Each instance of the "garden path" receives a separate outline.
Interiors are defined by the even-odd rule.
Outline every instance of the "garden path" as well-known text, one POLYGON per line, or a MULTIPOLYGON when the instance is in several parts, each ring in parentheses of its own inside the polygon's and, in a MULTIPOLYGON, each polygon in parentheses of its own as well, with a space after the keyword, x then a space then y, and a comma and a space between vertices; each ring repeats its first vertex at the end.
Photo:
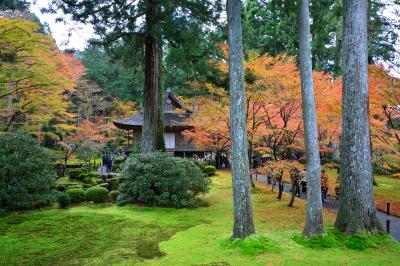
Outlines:
MULTIPOLYGON (((395 216, 389 215, 388 215, 384 212, 378 211, 379 220, 386 229, 386 221, 389 220, 390 222, 390 234, 398 241, 400 241, 400 218, 395 216)), ((329 196, 328 197, 323 204, 323 207, 328 209, 336 213, 338 212, 339 206, 339 200, 333 197, 329 196)), ((268 185, 266 176, 258 174, 256 180, 255 174, 253 174, 253 179, 268 185)), ((290 191, 291 187, 290 184, 285 183, 284 186, 284 192, 287 193, 291 193, 290 191)), ((307 199, 307 197, 306 193, 301 193, 300 197, 303 201, 307 199)), ((276 185, 276 189, 278 189, 276 185)))

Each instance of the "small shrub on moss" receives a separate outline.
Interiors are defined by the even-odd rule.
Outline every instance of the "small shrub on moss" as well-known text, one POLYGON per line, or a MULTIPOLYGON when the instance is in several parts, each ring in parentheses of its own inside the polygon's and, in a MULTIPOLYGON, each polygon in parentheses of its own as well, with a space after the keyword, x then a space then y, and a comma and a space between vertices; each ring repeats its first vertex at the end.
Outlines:
POLYGON ((84 178, 83 177, 87 174, 84 173, 82 169, 76 168, 78 169, 70 169, 68 172, 69 177, 72 179, 80 180, 84 178))
POLYGON ((121 205, 131 203, 139 203, 152 206, 173 207, 177 208, 188 207, 198 207, 198 195, 206 193, 209 189, 210 179, 202 174, 201 170, 191 161, 179 158, 172 157, 166 153, 156 152, 157 153, 132 154, 124 164, 124 168, 118 180, 120 195, 117 200, 117 204, 121 205))
POLYGON ((114 160, 114 164, 122 164, 125 160, 126 159, 116 158, 114 160))
POLYGON ((338 245, 335 238, 331 235, 327 235, 327 236, 314 237, 310 238, 306 238, 302 236, 296 236, 292 239, 298 244, 309 248, 316 249, 322 249, 329 248, 338 247, 338 245))
POLYGON ((206 173, 209 177, 210 176, 214 175, 216 171, 216 167, 215 166, 207 165, 204 169, 205 175, 206 173))
POLYGON ((67 193, 63 193, 61 192, 57 194, 57 201, 59 205, 60 208, 63 209, 67 209, 70 205, 71 201, 69 195, 67 193))
POLYGON ((264 236, 260 235, 253 235, 248 237, 244 239, 233 239, 227 235, 219 240, 219 244, 223 247, 229 249, 239 249, 242 254, 246 255, 255 256, 266 252, 273 253, 278 253, 282 250, 276 243, 264 236))
POLYGON ((97 186, 96 187, 92 187, 86 190, 85 193, 85 197, 86 201, 92 201, 95 203, 99 203, 106 202, 107 200, 108 195, 108 191, 106 188, 97 186))
POLYGON ((114 163, 112 166, 112 172, 120 172, 122 167, 121 168, 121 164, 114 163))
POLYGON ((109 193, 109 197, 112 202, 116 202, 116 200, 120 193, 118 190, 114 190, 109 193))
POLYGON ((83 202, 85 199, 85 191, 81 188, 71 188, 73 189, 68 189, 66 192, 69 196, 72 204, 73 202, 74 204, 83 202))

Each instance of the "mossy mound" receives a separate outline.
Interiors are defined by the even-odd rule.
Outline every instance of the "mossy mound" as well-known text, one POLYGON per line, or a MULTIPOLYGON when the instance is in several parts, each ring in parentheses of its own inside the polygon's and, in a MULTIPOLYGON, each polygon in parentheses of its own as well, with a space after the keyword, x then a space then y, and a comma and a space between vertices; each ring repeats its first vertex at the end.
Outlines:
POLYGON ((314 249, 339 248, 338 247, 351 249, 354 250, 365 250, 371 248, 376 248, 382 245, 386 242, 391 240, 389 236, 382 234, 378 234, 370 235, 366 234, 358 235, 346 235, 334 229, 327 229, 327 235, 322 237, 316 237, 308 238, 301 236, 297 236, 293 237, 293 241, 302 246, 314 249))
POLYGON ((281 249, 275 242, 262 235, 253 235, 243 239, 234 239, 230 236, 224 236, 223 238, 219 239, 219 243, 221 247, 229 249, 236 249, 240 250, 241 254, 253 256, 264 253, 280 253, 281 249))

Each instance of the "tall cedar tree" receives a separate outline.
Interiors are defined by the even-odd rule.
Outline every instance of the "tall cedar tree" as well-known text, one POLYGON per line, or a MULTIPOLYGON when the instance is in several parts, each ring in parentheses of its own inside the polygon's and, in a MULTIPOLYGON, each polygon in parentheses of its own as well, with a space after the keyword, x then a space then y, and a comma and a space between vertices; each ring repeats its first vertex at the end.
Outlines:
POLYGON ((306 149, 307 175, 308 188, 307 191, 307 207, 306 222, 304 230, 304 235, 310 237, 324 234, 322 208, 320 180, 320 161, 318 137, 314 92, 310 40, 309 4, 308 0, 299 0, 298 5, 298 20, 299 42, 299 55, 302 90, 302 106, 304 126, 305 143, 306 149))
POLYGON ((231 128, 232 150, 232 168, 233 188, 234 210, 234 219, 233 238, 244 238, 255 233, 253 219, 252 204, 249 178, 249 163, 247 154, 248 148, 246 125, 245 101, 246 97, 244 87, 243 45, 242 37, 241 16, 240 12, 241 4, 241 0, 227 0, 228 35, 229 43, 229 64, 230 82, 231 128))
MULTIPOLYGON (((146 0, 132 1, 110 0, 96 0, 92 1, 82 0, 77 1, 63 0, 53 0, 47 12, 53 12, 57 9, 61 9, 65 14, 71 14, 74 20, 84 23, 91 23, 95 31, 107 46, 117 45, 139 39, 143 41, 145 48, 145 54, 144 58, 145 72, 143 110, 142 152, 154 151, 156 147, 158 131, 163 129, 158 127, 160 89, 159 78, 160 74, 159 59, 159 48, 160 40, 164 38, 172 42, 180 35, 184 25, 190 21, 196 21, 200 24, 216 21, 220 5, 218 1, 204 0, 199 1, 181 0, 177 1, 169 0, 146 0)), ((132 51, 133 55, 138 51, 132 51)))
MULTIPOLYGON (((245 50, 253 49, 258 51, 262 54, 276 55, 283 52, 293 55, 297 54, 297 28, 292 26, 296 20, 296 1, 288 0, 272 0, 268 1, 252 0, 246 0, 244 14, 244 42, 245 50)), ((313 53, 312 58, 313 68, 317 70, 322 70, 326 72, 332 72, 336 75, 341 75, 341 67, 342 31, 343 8, 342 0, 310 0, 311 5, 310 14, 313 22, 311 26, 312 42, 313 53)), ((381 0, 368 0, 369 4, 368 9, 369 62, 374 63, 384 61, 392 66, 400 64, 397 58, 396 44, 399 39, 398 29, 400 29, 399 11, 393 8, 393 1, 381 0), (387 16, 388 9, 393 14, 392 18, 387 16)))
POLYGON ((372 232, 376 232, 382 229, 378 219, 374 200, 372 171, 370 146, 370 132, 368 98, 368 47, 367 18, 368 0, 362 0, 356 1, 350 0, 344 0, 343 41, 343 88, 342 95, 343 107, 342 114, 342 142, 341 171, 340 205, 335 226, 341 231, 350 234, 360 233, 365 231, 372 232))

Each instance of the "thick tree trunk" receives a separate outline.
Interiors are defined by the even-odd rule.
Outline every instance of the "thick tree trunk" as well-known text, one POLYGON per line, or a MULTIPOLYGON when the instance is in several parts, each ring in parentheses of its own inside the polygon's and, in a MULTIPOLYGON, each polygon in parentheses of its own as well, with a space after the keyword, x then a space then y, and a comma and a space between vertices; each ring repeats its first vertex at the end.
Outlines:
POLYGON ((232 150, 232 167, 233 189, 234 211, 234 219, 233 238, 244 238, 255 233, 253 220, 252 203, 249 176, 249 171, 248 148, 246 124, 244 78, 243 53, 242 31, 241 22, 241 0, 227 0, 228 35, 229 41, 229 62, 230 84, 231 128, 232 150))
POLYGON ((153 3, 152 1, 146 1, 146 26, 145 49, 145 73, 143 109, 142 143, 142 152, 151 152, 156 150, 157 138, 157 132, 159 120, 158 121, 159 111, 159 77, 160 73, 159 66, 159 42, 156 31, 158 26, 160 4, 153 3))
POLYGON ((157 140, 156 145, 157 150, 165 152, 166 151, 164 135, 164 96, 162 93, 161 73, 162 69, 162 56, 163 52, 162 43, 161 37, 160 36, 159 43, 159 92, 160 98, 159 96, 158 117, 157 140))
POLYGON ((350 234, 360 233, 365 231, 374 232, 381 231, 382 227, 378 220, 374 201, 373 186, 370 146, 370 133, 368 113, 368 54, 367 31, 367 0, 351 1, 353 0, 344 0, 343 45, 343 82, 342 141, 341 168, 340 205, 335 226, 341 231, 350 234))
POLYGON ((301 74, 302 94, 302 108, 304 125, 305 137, 307 172, 307 209, 305 226, 303 234, 309 237, 321 235, 325 233, 323 228, 322 205, 320 179, 320 162, 318 136, 314 95, 314 87, 312 73, 310 38, 309 5, 308 0, 300 0, 298 6, 299 49, 300 70, 301 74))

